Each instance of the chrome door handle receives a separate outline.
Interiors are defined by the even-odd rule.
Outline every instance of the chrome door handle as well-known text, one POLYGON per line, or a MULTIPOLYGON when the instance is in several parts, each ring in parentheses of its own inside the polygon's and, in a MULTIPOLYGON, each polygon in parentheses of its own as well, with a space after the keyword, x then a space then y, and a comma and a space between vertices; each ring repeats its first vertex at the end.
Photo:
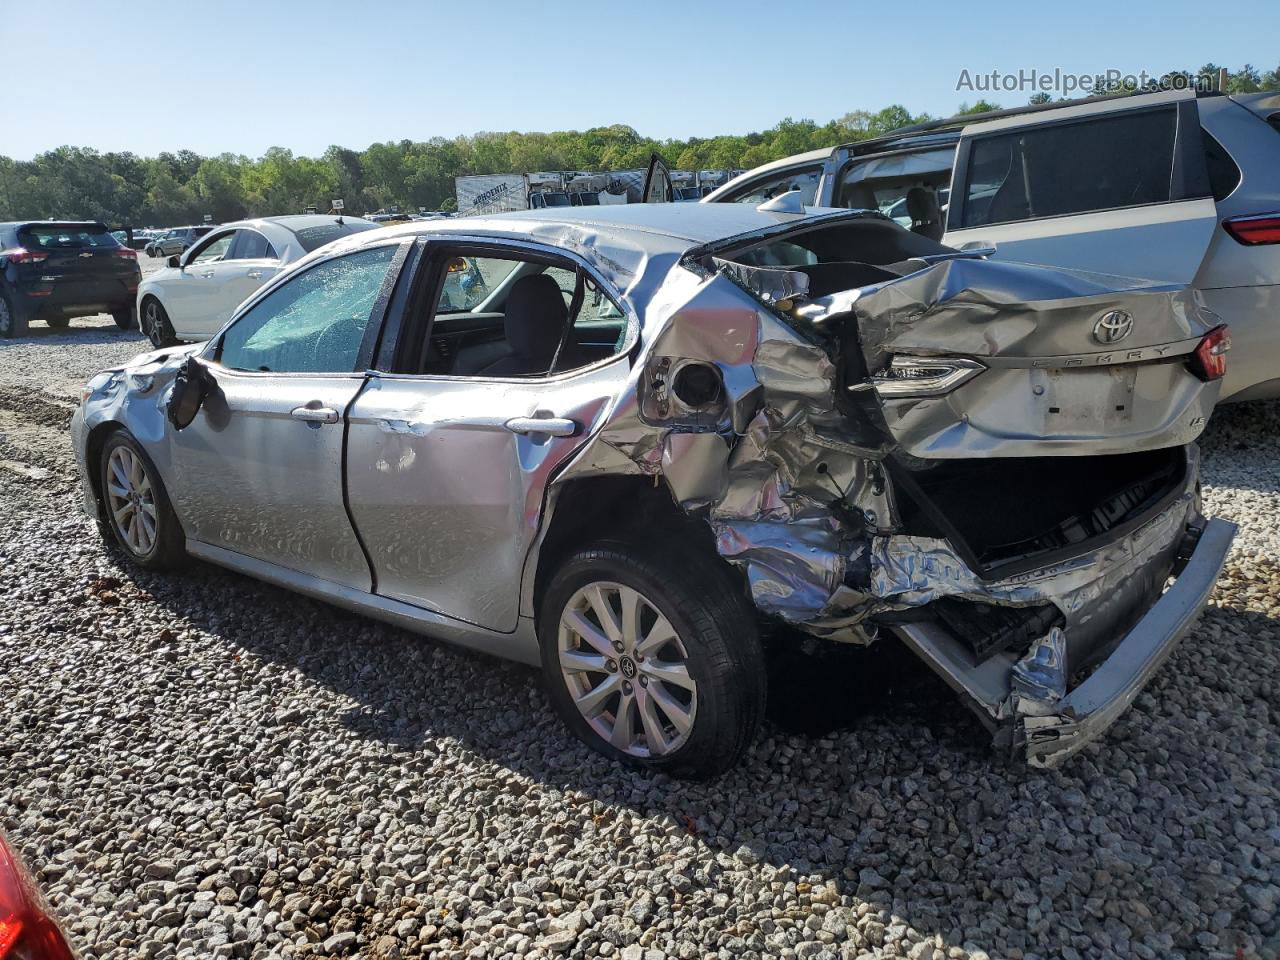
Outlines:
POLYGON ((247 278, 257 279, 261 278, 263 274, 261 270, 250 270, 246 275, 247 278))
POLYGON ((201 275, 204 278, 212 278, 214 275, 214 271, 208 270, 209 271, 202 272, 201 275))
POLYGON ((557 418, 517 417, 506 421, 505 426, 510 432, 520 434, 543 434, 559 437, 573 436, 578 431, 578 424, 571 419, 557 418))
POLYGON ((336 423, 338 419, 338 413, 334 408, 322 407, 301 406, 291 410, 291 416, 295 419, 311 423, 336 423))

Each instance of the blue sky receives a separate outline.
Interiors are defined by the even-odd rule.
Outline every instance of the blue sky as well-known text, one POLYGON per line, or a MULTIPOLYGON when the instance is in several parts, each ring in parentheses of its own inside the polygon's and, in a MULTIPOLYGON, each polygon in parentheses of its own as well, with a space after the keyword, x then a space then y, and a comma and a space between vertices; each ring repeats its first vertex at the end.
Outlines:
MULTIPOLYGON (((375 141, 452 136, 480 131, 581 129, 620 121, 658 138, 750 132, 789 116, 823 122, 858 108, 874 110, 894 102, 943 116, 979 94, 955 89, 962 71, 1161 71, 1213 62, 1235 67, 1249 61, 1264 70, 1280 65, 1280 3, 1240 0, 1222 8, 1201 3, 1110 4, 794 2, 519 2, 279 2, 231 0, 200 4, 60 0, 4 5, 0 41, 7 80, 0 153, 21 159, 63 143, 149 154, 186 147, 204 154, 228 151, 256 156, 272 145, 316 155, 332 142, 360 149, 375 141)), ((1029 92, 988 96, 1005 106, 1025 102, 1029 92)))

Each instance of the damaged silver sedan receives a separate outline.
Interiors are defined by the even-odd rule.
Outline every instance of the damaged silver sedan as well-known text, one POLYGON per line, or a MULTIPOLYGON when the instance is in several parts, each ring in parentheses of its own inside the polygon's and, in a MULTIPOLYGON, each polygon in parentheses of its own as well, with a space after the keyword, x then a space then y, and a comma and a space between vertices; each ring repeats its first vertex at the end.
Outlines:
POLYGON ((1217 397, 1229 336, 1187 288, 998 262, 915 235, 877 214, 677 204, 560 210, 417 224, 360 234, 314 253, 262 289, 206 344, 155 351, 93 378, 71 426, 88 510, 107 536, 144 567, 166 568, 194 556, 432 636, 542 667, 553 703, 575 733, 604 754, 684 776, 711 776, 737 761, 759 725, 766 689, 764 646, 812 635, 837 644, 907 644, 966 700, 1005 752, 1048 766, 1097 738, 1142 688, 1205 604, 1235 532, 1232 525, 1200 515, 1196 439, 1217 397))

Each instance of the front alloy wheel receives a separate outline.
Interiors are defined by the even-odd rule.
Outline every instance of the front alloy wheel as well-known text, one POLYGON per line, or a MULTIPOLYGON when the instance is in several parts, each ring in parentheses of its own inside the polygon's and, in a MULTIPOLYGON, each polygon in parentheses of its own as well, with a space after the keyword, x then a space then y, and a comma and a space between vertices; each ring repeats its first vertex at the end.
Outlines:
POLYGON ((586 585, 574 593, 559 619, 558 652, 561 674, 578 711, 597 735, 619 751, 638 758, 657 758, 671 753, 683 746, 694 727, 699 693, 687 665, 688 653, 677 632, 651 601, 634 588, 604 580, 586 585))
POLYGON ((101 451, 99 489, 105 514, 104 535, 117 543, 139 564, 150 569, 166 569, 179 566, 185 558, 185 537, 155 468, 129 434, 121 429, 108 437, 101 451))
POLYGON ((106 479, 106 492, 108 512, 114 531, 124 546, 137 556, 147 556, 154 550, 157 539, 159 519, 155 493, 140 456, 128 446, 120 445, 111 450, 107 460, 106 479))

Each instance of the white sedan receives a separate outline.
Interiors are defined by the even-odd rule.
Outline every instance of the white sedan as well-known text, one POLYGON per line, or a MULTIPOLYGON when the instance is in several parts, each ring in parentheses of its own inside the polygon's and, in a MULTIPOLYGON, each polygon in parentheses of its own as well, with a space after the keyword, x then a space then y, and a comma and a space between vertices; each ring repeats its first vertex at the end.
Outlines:
POLYGON ((158 348, 180 341, 205 341, 216 333, 239 305, 286 266, 329 242, 354 233, 375 228, 379 225, 360 218, 316 215, 295 215, 239 221, 216 228, 180 256, 169 257, 168 267, 145 277, 138 290, 138 314, 142 330, 158 348))

